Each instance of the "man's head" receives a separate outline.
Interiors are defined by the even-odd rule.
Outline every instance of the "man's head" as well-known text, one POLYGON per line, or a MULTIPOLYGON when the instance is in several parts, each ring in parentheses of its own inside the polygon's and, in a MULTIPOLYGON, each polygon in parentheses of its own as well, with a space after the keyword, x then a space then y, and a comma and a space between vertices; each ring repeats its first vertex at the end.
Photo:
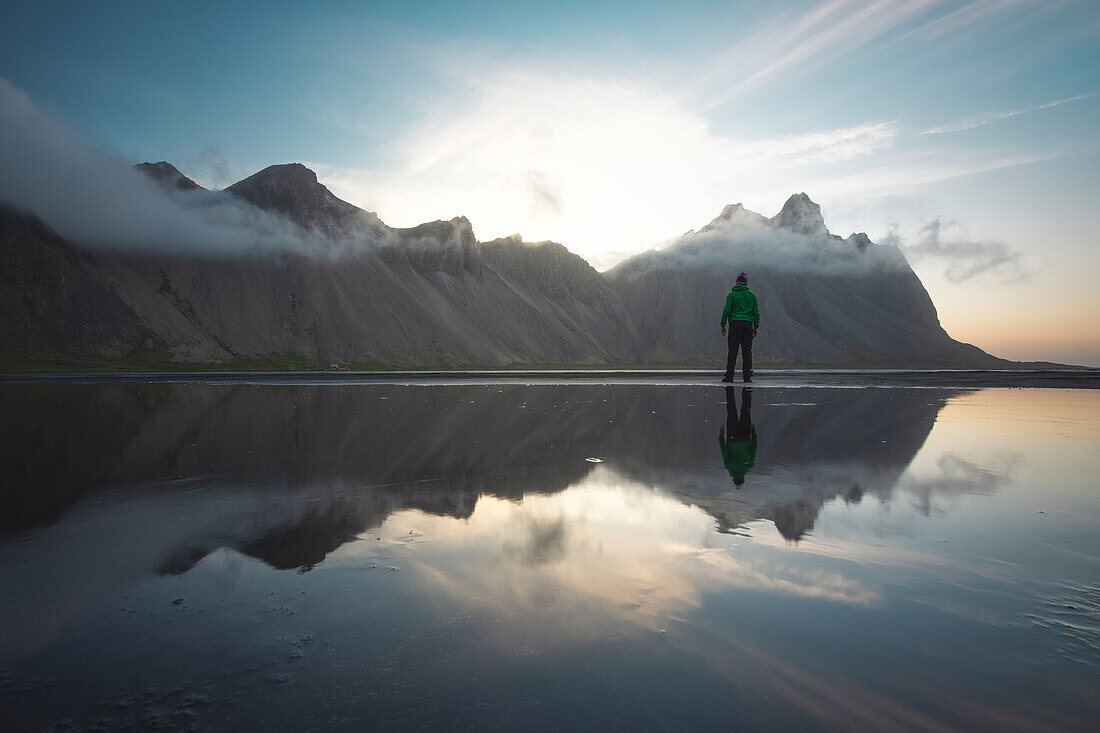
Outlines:
POLYGON ((741 284, 748 284, 748 278, 745 272, 741 272, 736 279, 736 283, 741 284))

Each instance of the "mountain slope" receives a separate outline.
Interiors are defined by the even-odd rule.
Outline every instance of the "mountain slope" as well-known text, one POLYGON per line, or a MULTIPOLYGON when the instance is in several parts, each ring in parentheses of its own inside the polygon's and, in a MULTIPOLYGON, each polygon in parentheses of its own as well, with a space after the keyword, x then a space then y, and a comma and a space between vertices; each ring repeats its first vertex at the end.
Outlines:
POLYGON ((51 356, 56 355, 120 357, 143 347, 152 347, 155 342, 132 309, 105 283, 88 255, 65 241, 40 221, 0 206, 0 354, 28 356, 51 356))
POLYGON ((185 361, 221 360, 238 355, 296 355, 323 361, 376 362, 401 366, 543 364, 600 364, 627 359, 626 320, 620 301, 594 269, 559 245, 522 243, 518 237, 485 245, 478 243, 466 218, 428 223, 409 229, 391 229, 373 215, 336 198, 303 165, 272 166, 226 190, 262 209, 285 216, 299 226, 319 229, 344 246, 320 257, 279 251, 214 259, 108 252, 93 255, 105 281, 161 338, 176 358, 185 361))
POLYGON ((165 161, 154 163, 145 162, 135 166, 138 170, 144 173, 169 191, 187 191, 206 190, 193 180, 185 176, 173 165, 165 161))
MULTIPOLYGON (((377 216, 336 198, 304 165, 273 165, 219 192, 205 192, 203 206, 232 197, 264 219, 267 228, 322 247, 229 251, 207 256, 102 248, 87 252, 60 238, 32 217, 7 211, 0 219, 7 266, 0 277, 0 354, 19 357, 47 354, 119 357, 154 348, 181 362, 223 361, 235 357, 295 356, 322 362, 370 362, 406 367, 462 366, 651 364, 721 366, 726 344, 716 331, 721 305, 737 271, 747 270, 761 302, 763 325, 756 349, 757 363, 926 367, 1001 366, 1007 364, 946 336, 927 293, 897 248, 872 244, 863 233, 842 239, 828 232, 818 206, 804 194, 795 194, 772 220, 733 204, 699 232, 691 232, 669 249, 637 255, 602 275, 558 243, 524 243, 518 235, 481 243, 464 217, 401 229, 386 226, 377 216)), ((170 194, 204 190, 166 162, 139 166, 170 194)))

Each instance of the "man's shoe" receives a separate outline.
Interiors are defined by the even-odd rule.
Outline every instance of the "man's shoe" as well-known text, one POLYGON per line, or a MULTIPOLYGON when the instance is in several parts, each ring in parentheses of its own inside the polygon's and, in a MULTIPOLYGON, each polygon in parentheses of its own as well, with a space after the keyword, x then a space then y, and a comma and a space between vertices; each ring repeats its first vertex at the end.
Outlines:
POLYGON ((730 383, 735 382, 733 378, 729 376, 724 376, 722 380, 721 381, 725 383, 730 383))
POLYGON ((751 377, 752 376, 745 376, 743 380, 744 383, 752 383, 753 381, 751 377))

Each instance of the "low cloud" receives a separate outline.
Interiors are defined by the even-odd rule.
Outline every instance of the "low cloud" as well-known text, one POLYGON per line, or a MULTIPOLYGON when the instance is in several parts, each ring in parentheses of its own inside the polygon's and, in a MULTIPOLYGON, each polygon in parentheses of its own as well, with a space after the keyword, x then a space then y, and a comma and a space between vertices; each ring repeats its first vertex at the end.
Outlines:
POLYGON ((911 263, 927 259, 944 262, 948 265, 943 275, 952 282, 961 283, 983 274, 995 274, 1008 277, 1018 277, 1021 253, 1001 241, 975 241, 951 234, 958 228, 952 223, 944 223, 937 219, 927 225, 920 231, 915 244, 903 244, 895 232, 886 239, 897 245, 911 263))
POLYGON ((698 232, 690 232, 664 249, 655 251, 648 257, 640 258, 618 273, 631 279, 653 270, 690 271, 717 269, 748 272, 764 271, 798 274, 857 276, 873 272, 904 270, 908 265, 895 246, 879 246, 871 243, 862 251, 852 239, 847 240, 827 234, 801 234, 771 224, 763 217, 741 209, 728 220, 718 220, 698 232))
POLYGON ((560 217, 564 210, 564 202, 559 185, 555 184, 549 177, 536 171, 530 171, 526 177, 526 181, 531 200, 531 210, 534 215, 547 214, 560 217))
POLYGON ((95 147, 37 108, 25 94, 4 79, 0 79, 0 203, 40 217, 66 239, 93 249, 127 250, 179 255, 213 257, 279 251, 308 253, 333 252, 333 247, 320 233, 304 230, 285 219, 215 191, 168 192, 115 153, 95 147))
POLYGON ((186 159, 185 164, 191 177, 199 181, 209 181, 213 187, 221 188, 230 185, 232 182, 229 163, 220 146, 214 143, 208 143, 202 147, 198 153, 186 159))

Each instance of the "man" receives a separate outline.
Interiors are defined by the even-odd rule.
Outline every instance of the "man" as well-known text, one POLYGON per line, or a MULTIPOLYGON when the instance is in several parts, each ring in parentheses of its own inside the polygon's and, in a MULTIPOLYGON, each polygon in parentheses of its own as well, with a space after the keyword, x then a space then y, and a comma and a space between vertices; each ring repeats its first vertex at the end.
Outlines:
POLYGON ((727 322, 729 326, 727 362, 723 382, 732 382, 736 363, 738 348, 742 353, 743 382, 752 383, 752 342, 759 328, 760 318, 757 297, 748 287, 748 279, 746 273, 742 272, 736 277, 736 283, 727 297, 721 320, 721 334, 727 336, 727 322))
POLYGON ((726 387, 727 412, 726 425, 719 428, 719 444, 725 466, 730 475, 735 487, 740 488, 745 482, 745 475, 754 465, 758 442, 756 429, 752 422, 751 413, 752 387, 743 387, 741 396, 742 400, 740 415, 738 412, 734 387, 726 387), (729 438, 725 438, 727 429, 729 438))

